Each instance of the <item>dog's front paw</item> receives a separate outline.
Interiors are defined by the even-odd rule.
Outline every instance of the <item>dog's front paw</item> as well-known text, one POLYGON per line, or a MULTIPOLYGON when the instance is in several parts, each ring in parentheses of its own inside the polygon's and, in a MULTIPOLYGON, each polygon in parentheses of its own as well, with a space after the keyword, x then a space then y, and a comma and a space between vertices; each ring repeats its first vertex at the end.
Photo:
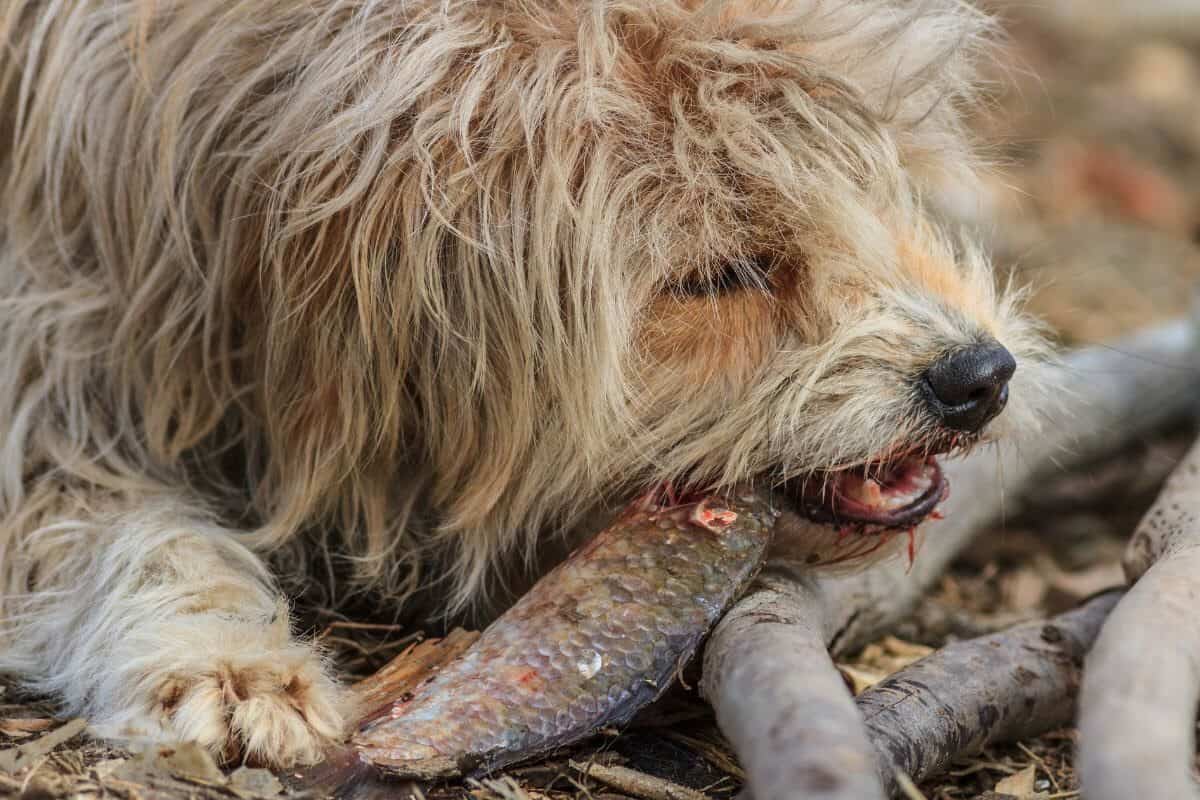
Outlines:
POLYGON ((340 691, 323 673, 316 659, 282 662, 274 652, 213 664, 211 669, 174 674, 160 685, 155 696, 158 711, 167 721, 166 727, 181 739, 197 742, 225 761, 243 759, 247 762, 277 767, 316 763, 328 745, 341 736, 345 719, 339 708, 340 691))
POLYGON ((196 742, 225 762, 238 761, 278 768, 319 762, 328 746, 342 736, 346 719, 352 715, 347 694, 329 675, 317 650, 289 637, 276 625, 258 627, 224 621, 216 637, 203 636, 191 643, 190 652, 165 652, 156 657, 139 659, 144 670, 137 680, 138 694, 132 705, 139 710, 118 712, 94 726, 98 733, 114 738, 196 742))

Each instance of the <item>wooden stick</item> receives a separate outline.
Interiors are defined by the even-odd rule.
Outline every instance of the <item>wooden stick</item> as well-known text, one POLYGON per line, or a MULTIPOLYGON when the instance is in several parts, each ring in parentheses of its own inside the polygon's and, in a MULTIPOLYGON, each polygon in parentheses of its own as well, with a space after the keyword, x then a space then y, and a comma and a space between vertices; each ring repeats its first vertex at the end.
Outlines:
POLYGON ((1126 552, 1125 565, 1128 576, 1137 582, 1109 618, 1088 660, 1081 699, 1079 767, 1082 787, 1089 798, 1200 798, 1200 792, 1191 774, 1196 745, 1195 722, 1200 690, 1200 442, 1196 444, 1171 476, 1158 499, 1141 522, 1126 552))
POLYGON ((374 673, 351 687, 358 709, 366 716, 386 705, 443 666, 459 656, 479 637, 479 632, 455 628, 442 638, 422 641, 411 645, 374 673))
POLYGON ((1109 592, 1096 597, 1076 609, 1051 619, 1021 624, 1000 633, 951 644, 896 673, 861 694, 856 701, 879 759, 881 778, 892 795, 899 794, 898 775, 903 773, 918 783, 942 773, 954 759, 977 752, 992 742, 1030 737, 1069 723, 1073 718, 1084 658, 1108 614, 1119 600, 1120 592, 1109 592))
POLYGON ((1142 332, 1109 347, 1089 348, 1067 356, 1061 371, 1063 388, 1037 436, 945 465, 953 492, 945 505, 945 519, 926 524, 925 542, 913 566, 897 559, 849 577, 812 578, 801 571, 778 568, 766 571, 759 590, 740 601, 713 632, 705 654, 702 693, 713 703, 718 722, 746 766, 749 785, 757 800, 782 800, 793 797, 872 798, 883 794, 861 721, 844 686, 834 686, 832 663, 815 641, 820 640, 836 652, 850 652, 877 638, 909 614, 924 592, 980 529, 1009 507, 1037 477, 1064 462, 1095 457, 1190 411, 1198 384, 1192 323, 1184 320, 1142 332), (793 765, 839 764, 842 775, 805 795, 797 787, 793 765), (810 685, 819 687, 825 703, 815 706, 810 685), (798 629, 781 645, 789 627, 798 629), (768 626, 775 638, 759 635, 768 626))
POLYGON ((716 627, 705 655, 702 692, 715 707, 719 724, 739 754, 755 797, 759 800, 790 798, 882 800, 884 793, 875 770, 871 747, 843 679, 828 655, 819 614, 808 613, 820 607, 821 597, 810 581, 767 574, 760 579, 761 588, 740 602, 716 627))

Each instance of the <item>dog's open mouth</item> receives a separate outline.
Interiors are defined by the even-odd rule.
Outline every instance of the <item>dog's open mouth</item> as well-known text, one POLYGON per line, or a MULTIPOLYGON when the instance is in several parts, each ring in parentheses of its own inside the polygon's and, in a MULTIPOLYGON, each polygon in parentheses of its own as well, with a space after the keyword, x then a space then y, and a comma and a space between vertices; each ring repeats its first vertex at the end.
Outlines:
POLYGON ((783 491, 802 515, 814 521, 836 525, 893 528, 909 528, 917 525, 930 515, 948 493, 948 484, 936 459, 928 455, 913 455, 883 464, 874 463, 832 472, 792 479, 783 485, 783 491))

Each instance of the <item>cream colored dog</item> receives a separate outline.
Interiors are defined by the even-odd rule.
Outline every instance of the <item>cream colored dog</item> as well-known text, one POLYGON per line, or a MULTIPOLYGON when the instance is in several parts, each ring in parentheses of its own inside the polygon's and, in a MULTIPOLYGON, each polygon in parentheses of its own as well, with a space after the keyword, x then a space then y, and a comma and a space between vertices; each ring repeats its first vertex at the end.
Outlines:
POLYGON ((749 479, 777 484, 792 537, 852 527, 860 543, 919 524, 946 491, 934 455, 973 442, 1006 402, 1015 359, 1036 355, 1039 344, 974 247, 941 231, 922 205, 935 186, 972 181, 975 169, 959 118, 974 92, 972 62, 988 20, 958 0, 799 0, 704 2, 685 0, 9 0, 0 24, 0 390, 0 663, 115 738, 196 739, 219 754, 281 765, 314 760, 349 714, 329 667, 311 644, 294 637, 281 588, 307 579, 302 564, 319 559, 354 568, 357 586, 399 604, 419 590, 445 613, 466 609, 585 524, 593 510, 660 483, 714 486, 749 479))

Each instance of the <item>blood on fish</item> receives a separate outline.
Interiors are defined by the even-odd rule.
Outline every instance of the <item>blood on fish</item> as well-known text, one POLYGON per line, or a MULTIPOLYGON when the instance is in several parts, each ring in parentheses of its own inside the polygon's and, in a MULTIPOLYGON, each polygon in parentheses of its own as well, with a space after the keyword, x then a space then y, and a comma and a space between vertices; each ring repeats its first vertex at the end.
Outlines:
POLYGON ((721 508, 716 509, 708 507, 705 500, 696 505, 689 518, 692 523, 707 529, 725 527, 734 523, 738 517, 737 513, 727 509, 721 508))

